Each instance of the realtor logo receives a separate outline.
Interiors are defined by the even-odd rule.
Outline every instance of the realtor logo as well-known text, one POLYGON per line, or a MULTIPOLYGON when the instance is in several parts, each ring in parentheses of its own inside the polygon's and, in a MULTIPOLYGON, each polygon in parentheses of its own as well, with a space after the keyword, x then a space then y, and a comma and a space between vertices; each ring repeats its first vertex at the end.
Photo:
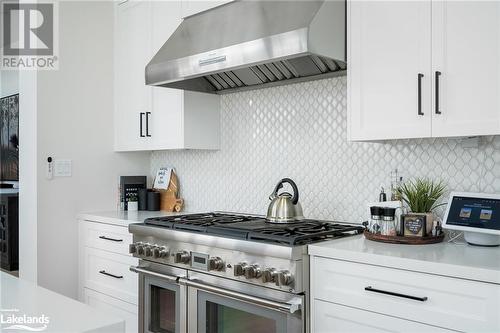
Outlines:
POLYGON ((57 27, 56 17, 57 11, 56 3, 13 3, 7 2, 2 4, 1 12, 2 40, 2 50, 1 69, 56 69, 57 61, 57 41, 56 37, 57 27))

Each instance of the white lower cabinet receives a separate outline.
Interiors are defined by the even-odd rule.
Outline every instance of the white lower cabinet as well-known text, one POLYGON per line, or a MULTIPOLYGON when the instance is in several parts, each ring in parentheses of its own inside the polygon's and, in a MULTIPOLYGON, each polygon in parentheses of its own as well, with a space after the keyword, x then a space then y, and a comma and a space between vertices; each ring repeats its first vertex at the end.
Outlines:
POLYGON ((315 300, 313 306, 313 320, 314 326, 311 331, 318 333, 355 333, 368 332, 372 333, 391 332, 409 333, 416 332, 425 332, 429 333, 434 332, 452 332, 452 331, 415 322, 376 313, 353 308, 323 301, 319 300, 315 300))
POLYGON ((120 300, 95 291, 84 287, 83 294, 83 302, 97 309, 123 319, 125 320, 125 325, 126 333, 136 333, 138 330, 138 310, 137 306, 120 300))
POLYGON ((137 259, 130 257, 90 248, 84 250, 83 260, 84 262, 84 271, 83 280, 84 286, 123 300, 133 304, 137 304, 138 290, 138 285, 137 274, 131 272, 129 268, 137 265, 137 259))
POLYGON ((394 332, 434 332, 443 329, 466 332, 500 332, 500 285, 489 283, 379 266, 313 256, 311 262, 311 286, 312 292, 313 332, 389 331, 394 332))
POLYGON ((126 321, 126 333, 138 332, 138 275, 130 271, 130 266, 137 266, 139 261, 128 253, 128 244, 132 243, 132 238, 128 231, 128 226, 113 225, 91 221, 79 220, 79 297, 81 301, 91 306, 110 313, 126 321))

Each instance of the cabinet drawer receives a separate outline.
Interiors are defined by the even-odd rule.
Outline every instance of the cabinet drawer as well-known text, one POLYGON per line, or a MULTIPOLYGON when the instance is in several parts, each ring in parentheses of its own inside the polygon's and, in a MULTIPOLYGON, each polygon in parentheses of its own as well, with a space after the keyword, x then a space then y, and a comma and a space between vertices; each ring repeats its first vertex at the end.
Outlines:
POLYGON ((84 298, 84 303, 95 308, 125 320, 125 333, 137 333, 138 329, 138 306, 131 304, 92 290, 90 289, 84 288, 83 294, 84 298))
POLYGON ((130 266, 138 264, 138 260, 132 257, 114 254, 104 251, 91 248, 83 248, 83 255, 84 266, 83 273, 83 286, 133 304, 137 304, 138 286, 138 279, 137 275, 129 270, 130 266))
POLYGON ((384 332, 394 332, 409 333, 413 332, 440 333, 451 333, 452 331, 411 321, 392 317, 371 312, 352 308, 322 301, 315 299, 313 313, 313 327, 312 331, 316 333, 343 333, 348 332, 352 333, 363 332, 379 333, 384 332))
POLYGON ((456 330, 471 331, 500 331, 500 318, 497 313, 500 306, 500 285, 427 274, 337 260, 314 257, 313 262, 312 278, 314 297, 318 299, 401 318, 456 330))
POLYGON ((83 239, 83 245, 85 246, 125 255, 128 255, 128 247, 132 242, 132 236, 128 231, 128 227, 122 226, 124 227, 86 221, 81 221, 81 232, 83 239))

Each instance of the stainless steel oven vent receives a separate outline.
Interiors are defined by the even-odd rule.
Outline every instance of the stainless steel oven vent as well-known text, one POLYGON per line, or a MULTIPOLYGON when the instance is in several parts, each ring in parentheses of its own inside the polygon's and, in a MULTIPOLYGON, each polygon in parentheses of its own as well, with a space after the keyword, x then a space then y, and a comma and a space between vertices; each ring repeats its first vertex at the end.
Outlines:
POLYGON ((146 67, 146 83, 150 85, 212 93, 224 93, 316 79, 345 74, 346 64, 345 1, 264 1, 240 0, 186 18, 146 67))

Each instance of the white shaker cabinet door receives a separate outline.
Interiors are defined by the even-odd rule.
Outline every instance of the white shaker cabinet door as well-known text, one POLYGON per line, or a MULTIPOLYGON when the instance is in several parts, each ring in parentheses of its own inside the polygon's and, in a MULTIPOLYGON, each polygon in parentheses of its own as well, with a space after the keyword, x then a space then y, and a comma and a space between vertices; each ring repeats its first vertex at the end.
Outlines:
POLYGON ((114 119, 115 133, 115 151, 147 150, 152 138, 148 136, 149 129, 146 125, 149 117, 152 110, 151 101, 151 88, 145 85, 144 69, 151 56, 151 3, 147 1, 127 1, 116 6, 115 33, 115 82, 115 115, 114 119))
POLYGON ((433 63, 432 136, 437 137, 487 135, 500 134, 500 1, 433 1, 432 6, 433 26, 432 45, 433 63))
POLYGON ((84 299, 84 303, 101 311, 125 320, 125 333, 138 333, 138 305, 131 304, 87 288, 84 288, 83 295, 84 299))
POLYGON ((431 5, 430 1, 348 1, 348 135, 350 140, 379 140, 401 138, 431 137, 431 131, 431 54, 431 5))

